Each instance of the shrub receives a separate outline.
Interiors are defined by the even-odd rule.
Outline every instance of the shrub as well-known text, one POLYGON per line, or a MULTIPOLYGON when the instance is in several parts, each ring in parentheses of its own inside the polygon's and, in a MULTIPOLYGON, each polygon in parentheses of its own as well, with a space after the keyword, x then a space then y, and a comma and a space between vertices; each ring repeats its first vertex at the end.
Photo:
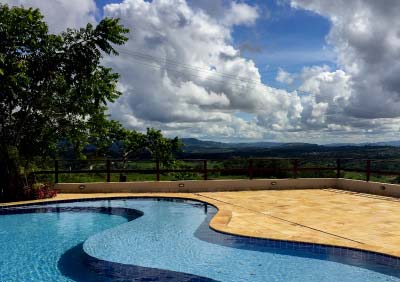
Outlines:
POLYGON ((57 196, 57 190, 55 190, 53 185, 50 183, 36 183, 32 185, 31 190, 31 197, 34 199, 43 199, 52 198, 57 196))

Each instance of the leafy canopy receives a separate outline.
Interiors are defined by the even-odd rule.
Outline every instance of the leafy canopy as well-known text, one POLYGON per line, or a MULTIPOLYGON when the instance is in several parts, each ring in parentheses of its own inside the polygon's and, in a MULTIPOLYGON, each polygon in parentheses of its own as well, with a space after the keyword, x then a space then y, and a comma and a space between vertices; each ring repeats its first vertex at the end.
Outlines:
POLYGON ((180 152, 182 148, 182 144, 177 137, 171 139, 163 136, 160 130, 157 130, 153 128, 148 128, 145 134, 136 131, 123 128, 120 123, 113 121, 107 121, 106 133, 91 138, 92 142, 98 149, 100 155, 110 155, 110 149, 113 145, 118 147, 120 157, 125 161, 132 158, 137 158, 141 155, 150 155, 152 159, 162 161, 165 165, 174 158, 174 154, 180 152))
POLYGON ((99 150, 100 155, 107 156, 109 147, 116 143, 120 144, 124 159, 137 156, 141 151, 146 151, 155 159, 167 163, 181 147, 179 140, 165 138, 158 130, 148 129, 146 134, 124 129, 118 122, 109 120, 105 114, 107 104, 114 101, 122 94, 116 88, 119 75, 101 64, 102 56, 119 55, 113 46, 124 44, 128 39, 125 35, 130 31, 119 24, 119 19, 105 18, 95 26, 88 24, 83 29, 68 29, 60 34, 49 34, 47 25, 38 9, 18 7, 10 7, 0 4, 0 180, 0 200, 7 198, 26 185, 21 168, 25 168, 25 173, 36 156, 50 156, 55 157, 62 152, 60 142, 73 148, 75 157, 81 157, 83 147, 90 143, 95 145, 99 150))
POLYGON ((58 35, 48 34, 48 28, 39 10, 30 8, 14 7, 10 8, 5 5, 0 5, 0 132, 1 146, 0 151, 2 155, 8 155, 13 152, 24 158, 28 159, 36 155, 42 155, 53 153, 58 140, 65 138, 76 144, 78 151, 89 131, 94 131, 102 125, 98 123, 104 119, 105 104, 112 102, 121 94, 115 89, 119 75, 100 64, 104 55, 118 54, 112 45, 120 45, 127 41, 125 34, 129 31, 119 24, 119 20, 106 18, 96 26, 89 24, 84 28, 78 30, 70 29, 58 35))
POLYGON ((86 144, 91 133, 100 131, 104 126, 106 104, 115 100, 120 94, 116 88, 119 75, 110 69, 101 65, 101 59, 107 55, 119 55, 113 46, 124 44, 127 40, 128 29, 119 24, 119 19, 104 19, 96 27, 90 24, 78 30, 70 29, 60 34, 49 34, 47 25, 38 9, 18 7, 10 7, 0 4, 0 172, 0 198, 10 198, 11 193, 21 188, 23 184, 20 167, 26 167, 35 156, 55 156, 58 140, 66 140, 74 144, 75 151, 80 152, 83 145, 86 144))

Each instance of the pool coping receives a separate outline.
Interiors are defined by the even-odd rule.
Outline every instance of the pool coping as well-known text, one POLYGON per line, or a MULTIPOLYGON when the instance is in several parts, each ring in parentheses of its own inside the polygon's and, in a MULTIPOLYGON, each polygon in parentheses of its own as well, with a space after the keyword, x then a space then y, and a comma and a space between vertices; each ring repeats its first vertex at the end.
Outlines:
POLYGON ((267 240, 269 247, 278 249, 282 248, 287 249, 300 249, 314 253, 358 259, 369 261, 397 268, 400 268, 400 257, 389 253, 374 250, 374 246, 368 245, 363 245, 363 247, 352 247, 327 243, 318 243, 302 240, 291 240, 262 236, 242 234, 241 233, 231 232, 226 229, 232 217, 232 211, 223 208, 222 204, 215 201, 211 198, 205 197, 200 194, 186 193, 167 193, 125 194, 111 195, 109 193, 100 195, 82 194, 73 196, 80 196, 75 198, 66 198, 62 199, 56 198, 20 202, 4 203, 0 204, 0 210, 10 208, 48 204, 105 200, 138 199, 146 199, 169 198, 187 200, 208 204, 216 208, 217 212, 210 222, 209 227, 213 230, 219 233, 257 240, 267 240))

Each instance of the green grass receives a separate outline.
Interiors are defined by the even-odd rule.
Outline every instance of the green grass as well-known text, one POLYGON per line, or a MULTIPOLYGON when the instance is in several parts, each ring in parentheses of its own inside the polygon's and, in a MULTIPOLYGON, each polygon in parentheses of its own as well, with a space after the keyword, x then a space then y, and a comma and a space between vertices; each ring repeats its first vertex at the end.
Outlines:
MULTIPOLYGON (((254 163, 254 167, 277 167, 277 173, 254 173, 253 178, 257 179, 264 178, 272 178, 276 179, 283 178, 292 178, 293 174, 292 170, 279 172, 279 168, 291 168, 293 165, 285 161, 281 162, 274 161, 259 161, 254 163)), ((78 173, 76 174, 59 174, 59 182, 63 183, 106 182, 106 173, 78 173)), ((86 161, 79 164, 75 162, 60 161, 59 170, 66 170, 72 169, 76 170, 83 169, 87 170, 92 169, 105 169, 106 165, 104 161, 100 162, 92 161, 86 161)), ((160 181, 199 180, 205 179, 203 173, 185 172, 181 173, 165 173, 160 175, 160 181)), ((207 165, 208 169, 229 168, 242 168, 246 169, 249 163, 234 159, 229 161, 208 161, 207 165)), ((298 171, 297 178, 329 178, 336 177, 336 169, 322 171, 298 171)), ((214 173, 208 172, 208 179, 249 179, 248 173, 214 173)), ((125 173, 128 182, 141 181, 156 181, 156 173, 149 174, 147 173, 125 173)), ((125 164, 125 168, 130 169, 155 169, 157 165, 153 161, 140 161, 136 162, 130 161, 125 164)), ((203 161, 190 161, 186 162, 177 162, 173 169, 202 169, 204 164, 203 161)), ((370 181, 386 183, 400 183, 400 176, 371 175, 370 181)), ((335 163, 324 163, 321 161, 311 161, 313 162, 300 163, 300 167, 325 167, 327 166, 334 167, 335 163)), ((341 177, 352 179, 365 180, 365 173, 349 172, 342 172, 341 177)), ((37 175, 38 182, 45 182, 47 181, 54 182, 54 174, 48 174, 46 175, 37 175)), ((346 162, 346 168, 362 168, 363 163, 351 162, 346 162)), ((111 173, 111 182, 119 182, 119 173, 111 173)), ((123 168, 123 163, 111 163, 111 169, 119 169, 123 168)), ((390 167, 385 167, 382 169, 397 168, 392 163, 390 167)), ((46 170, 53 170, 53 167, 46 167, 46 170)), ((381 165, 380 163, 375 165, 381 165)))
MULTIPOLYGON (((59 183, 79 183, 102 182, 106 182, 106 174, 90 173, 81 173, 77 174, 59 174, 59 183)), ((201 173, 168 173, 160 175, 160 181, 203 180, 205 176, 201 173)), ((126 173, 127 179, 128 182, 141 181, 156 181, 156 174, 130 173, 126 173)), ((327 178, 336 177, 336 171, 326 171, 319 173, 314 173, 310 172, 297 174, 299 178, 309 178, 314 177, 327 178)), ((400 177, 396 176, 376 175, 371 175, 370 181, 385 183, 400 183, 400 177)), ((227 179, 249 179, 248 175, 243 174, 241 175, 221 175, 217 173, 208 173, 208 180, 227 179)), ((349 172, 344 172, 341 176, 348 179, 365 180, 365 173, 349 172)), ((51 174, 47 175, 38 175, 37 178, 38 182, 45 182, 47 181, 54 182, 54 175, 51 174)), ((119 182, 119 173, 111 173, 111 182, 119 182)), ((264 175, 258 176, 256 175, 252 178, 257 179, 267 178, 278 179, 272 175, 264 175)), ((288 175, 279 177, 280 178, 291 178, 292 174, 288 172, 288 175)))
MULTIPOLYGON (((400 183, 400 178, 399 176, 389 175, 371 175, 370 177, 370 181, 374 182, 389 183, 400 183)), ((366 180, 366 176, 365 173, 351 172, 345 172, 344 176, 342 177, 349 179, 362 180, 366 180)))
MULTIPOLYGON (((84 183, 93 182, 106 182, 106 174, 99 174, 95 173, 91 174, 85 173, 86 174, 83 173, 79 174, 60 174, 59 177, 59 182, 62 183, 79 183, 86 182, 84 183)), ((156 176, 151 174, 147 174, 129 173, 131 174, 127 174, 127 181, 131 182, 136 181, 154 181, 156 180, 156 176)), ((111 182, 119 182, 119 174, 117 173, 112 173, 110 179, 111 182)))
MULTIPOLYGON (((77 174, 59 174, 59 183, 79 183, 102 182, 106 182, 106 174, 90 173, 81 173, 77 174)), ((166 174, 160 174, 160 180, 163 181, 196 180, 203 180, 205 176, 201 173, 187 173, 183 174, 177 173, 168 173, 166 174)), ((141 181, 156 181, 156 174, 126 173, 127 179, 128 182, 141 181)), ((386 183, 400 183, 399 177, 395 176, 387 176, 371 175, 370 181, 386 183)), ((227 179, 249 179, 248 175, 219 175, 215 173, 208 173, 208 180, 227 179)), ((324 178, 336 177, 336 175, 333 171, 332 173, 327 173, 323 175, 309 173, 305 174, 299 173, 298 178, 309 178, 313 177, 318 178, 324 178)), ((365 173, 349 172, 345 172, 342 176, 343 178, 359 180, 365 180, 365 173)), ((43 175, 37 176, 38 182, 48 182, 46 181, 54 182, 54 176, 50 174, 48 175, 43 175)), ((119 182, 119 173, 111 173, 111 182, 119 182)), ((277 179, 272 175, 267 176, 254 176, 253 179, 259 179, 266 178, 277 179)), ((278 178, 291 178, 292 175, 287 175, 287 177, 283 176, 278 178)))

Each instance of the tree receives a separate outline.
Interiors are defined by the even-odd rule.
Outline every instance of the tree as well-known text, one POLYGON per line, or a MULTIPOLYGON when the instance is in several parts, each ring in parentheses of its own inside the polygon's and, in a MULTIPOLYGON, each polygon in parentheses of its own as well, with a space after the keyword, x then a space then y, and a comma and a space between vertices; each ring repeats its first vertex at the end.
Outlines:
MULTIPOLYGON (((93 138, 92 137, 93 143, 97 148, 99 154, 109 155, 111 146, 118 147, 118 157, 122 158, 122 167, 126 168, 127 161, 130 159, 137 158, 148 153, 155 161, 161 161, 164 165, 168 165, 173 158, 175 153, 181 151, 182 145, 178 137, 172 139, 164 137, 160 131, 153 128, 147 128, 146 134, 141 133, 136 131, 123 128, 119 122, 111 120, 112 121, 103 121, 107 123, 106 132, 93 138)), ((122 173, 119 178, 122 179, 122 173)))
POLYGON ((117 121, 113 120, 103 120, 102 123, 106 124, 100 134, 96 134, 90 137, 92 144, 96 146, 97 150, 97 155, 110 155, 110 148, 113 146, 118 147, 118 157, 122 158, 124 163, 130 159, 137 158, 146 153, 150 155, 152 159, 164 162, 166 163, 174 157, 174 154, 180 152, 182 147, 181 141, 176 137, 171 139, 164 137, 161 131, 153 128, 147 128, 146 134, 125 128, 117 121))
POLYGON ((153 159, 157 161, 161 161, 163 164, 167 165, 169 161, 173 158, 174 153, 181 151, 182 145, 178 137, 172 139, 166 138, 162 135, 161 131, 153 128, 148 128, 146 134, 146 138, 145 145, 146 143, 146 148, 151 155, 153 159))
POLYGON ((113 144, 118 144, 120 151, 121 156, 125 164, 128 159, 132 158, 136 158, 143 150, 145 146, 145 136, 141 133, 134 130, 125 129, 118 123, 114 121, 110 130, 109 135, 113 141, 113 144))
POLYGON ((70 29, 58 35, 48 34, 48 28, 39 10, 30 8, 16 7, 11 8, 6 5, 0 5, 0 170, 0 200, 10 200, 16 198, 26 183, 25 177, 31 162, 35 156, 55 156, 58 140, 65 140, 71 143, 78 155, 91 133, 103 128, 101 121, 105 119, 104 113, 107 102, 113 102, 120 94, 116 89, 118 74, 100 64, 103 55, 118 55, 113 45, 123 45, 127 40, 125 34, 129 31, 119 24, 119 19, 104 19, 95 27, 90 24, 78 30, 70 29))
MULTIPOLYGON (((182 145, 178 137, 171 139, 164 137, 160 131, 152 128, 148 128, 146 134, 124 128, 118 121, 110 120, 104 120, 102 123, 107 124, 101 133, 90 137, 91 142, 96 148, 96 155, 111 156, 123 159, 122 160, 122 168, 126 169, 128 160, 150 155, 154 160, 159 161, 170 168, 178 163, 171 162, 175 153, 181 151, 182 145)), ((122 172, 120 175, 120 181, 126 181, 126 177, 122 172)))

